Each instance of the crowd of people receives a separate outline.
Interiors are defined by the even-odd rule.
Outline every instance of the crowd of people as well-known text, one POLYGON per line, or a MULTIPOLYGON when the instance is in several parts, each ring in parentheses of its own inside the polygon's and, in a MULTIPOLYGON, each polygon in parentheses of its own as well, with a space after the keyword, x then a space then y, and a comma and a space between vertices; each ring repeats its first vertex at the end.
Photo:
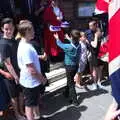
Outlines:
MULTIPOLYGON (((67 84, 63 93, 64 97, 68 98, 70 104, 74 104, 76 106, 80 105, 77 99, 77 95, 75 87, 80 88, 84 88, 81 83, 82 83, 82 75, 86 68, 87 64, 89 64, 91 78, 93 81, 92 90, 103 89, 104 87, 101 83, 103 69, 105 62, 100 59, 99 55, 101 42, 103 38, 103 32, 98 26, 97 21, 92 20, 88 23, 89 29, 82 31, 78 29, 72 29, 70 33, 64 33, 64 27, 69 28, 68 23, 63 22, 64 17, 62 11, 54 0, 48 0, 47 5, 45 4, 37 10, 36 10, 35 14, 38 15, 41 11, 46 10, 42 14, 42 18, 44 22, 44 27, 41 29, 38 28, 42 26, 37 22, 36 23, 30 19, 26 19, 20 20, 16 28, 16 26, 11 18, 4 18, 1 22, 0 47, 0 117, 4 115, 4 111, 8 109, 10 104, 12 105, 16 119, 19 120, 40 120, 49 119, 41 117, 39 107, 40 96, 45 93, 45 86, 50 84, 49 83, 46 77, 45 72, 49 72, 49 67, 45 68, 44 63, 48 62, 48 56, 52 58, 56 59, 56 56, 62 57, 61 53, 65 55, 64 60, 64 65, 66 70, 67 84), (41 42, 35 39, 39 39, 39 34, 43 41, 41 42), (63 41, 66 39, 67 43, 63 41)), ((108 120, 113 120, 111 119, 105 119, 108 120)))
MULTIPOLYGON (((32 23, 28 20, 21 20, 18 26, 18 33, 20 36, 20 40, 15 40, 14 35, 15 26, 12 19, 10 18, 6 18, 2 20, 1 24, 2 34, 0 42, 1 70, 0 68, 1 84, 1 89, 3 96, 0 96, 2 101, 1 102, 1 110, 3 110, 7 108, 6 104, 8 104, 10 100, 14 109, 16 118, 18 119, 22 117, 22 119, 26 119, 23 117, 26 116, 28 120, 40 119, 39 106, 39 100, 40 94, 44 93, 44 85, 46 84, 47 80, 45 74, 42 73, 40 65, 41 60, 46 60, 47 56, 45 52, 44 51, 43 55, 38 55, 37 50, 31 40, 33 40, 35 35, 34 30, 32 23), (25 106, 25 114, 24 111, 24 104, 25 106), (3 85, 5 86, 7 87, 3 87, 3 85)), ((84 72, 88 57, 89 55, 89 60, 93 78, 95 87, 93 85, 93 90, 97 89, 97 84, 99 88, 102 88, 102 84, 101 86, 100 81, 101 76, 98 75, 97 69, 99 69, 99 74, 100 72, 99 66, 103 66, 102 61, 98 58, 97 54, 98 55, 100 43, 99 43, 102 36, 101 30, 97 27, 97 23, 94 21, 90 21, 89 25, 93 30, 93 27, 95 31, 93 31, 88 35, 93 35, 93 40, 89 41, 85 32, 80 32, 79 30, 75 30, 75 29, 71 31, 70 35, 66 34, 64 38, 68 39, 69 43, 66 43, 62 42, 57 32, 54 33, 53 36, 55 39, 56 45, 58 45, 65 53, 65 64, 67 79, 67 85, 64 92, 64 96, 68 98, 69 98, 69 102, 75 105, 79 105, 79 103, 77 99, 77 95, 75 90, 75 86, 76 86, 81 89, 82 73, 84 72)), ((101 72, 102 74, 102 70, 101 68, 101 72)))

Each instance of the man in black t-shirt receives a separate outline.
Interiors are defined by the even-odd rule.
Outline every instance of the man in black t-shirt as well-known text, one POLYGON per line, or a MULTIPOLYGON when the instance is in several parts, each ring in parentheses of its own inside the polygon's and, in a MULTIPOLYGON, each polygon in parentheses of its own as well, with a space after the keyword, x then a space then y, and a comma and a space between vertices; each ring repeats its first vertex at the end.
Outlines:
POLYGON ((19 105, 17 100, 19 96, 19 89, 18 85, 19 81, 19 71, 17 63, 17 49, 18 45, 17 40, 16 42, 13 38, 14 29, 13 20, 9 18, 4 18, 6 19, 3 19, 1 23, 1 27, 3 32, 3 36, 0 40, 0 59, 4 66, 4 67, 5 68, 1 69, 0 74, 2 74, 4 77, 4 81, 7 87, 9 95, 10 95, 12 104, 13 104, 14 109, 15 113, 17 119, 20 119, 22 117, 19 112, 18 105, 19 105))
POLYGON ((12 64, 15 71, 18 76, 19 76, 19 69, 17 63, 17 49, 18 45, 17 41, 13 40, 15 39, 11 39, 3 38, 3 36, 0 40, 0 49, 1 57, 3 61, 7 59, 8 58, 10 58, 11 62, 11 64, 12 64))

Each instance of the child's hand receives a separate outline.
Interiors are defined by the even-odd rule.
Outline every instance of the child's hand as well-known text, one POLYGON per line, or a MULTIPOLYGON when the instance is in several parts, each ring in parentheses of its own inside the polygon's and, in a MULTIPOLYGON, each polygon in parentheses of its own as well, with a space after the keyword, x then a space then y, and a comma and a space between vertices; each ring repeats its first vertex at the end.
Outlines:
POLYGON ((65 34, 65 39, 70 40, 71 40, 71 39, 68 34, 65 34))
POLYGON ((59 38, 58 33, 54 33, 54 37, 57 41, 59 38))
POLYGON ((102 32, 98 30, 95 34, 96 37, 99 38, 102 36, 102 32))

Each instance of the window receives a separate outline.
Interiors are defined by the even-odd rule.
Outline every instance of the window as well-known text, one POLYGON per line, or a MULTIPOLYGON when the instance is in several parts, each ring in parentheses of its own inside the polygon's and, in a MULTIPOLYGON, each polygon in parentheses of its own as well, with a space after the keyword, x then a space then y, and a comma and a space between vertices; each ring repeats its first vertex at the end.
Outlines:
POLYGON ((87 2, 85 3, 79 3, 78 6, 78 17, 91 17, 93 15, 95 8, 95 3, 93 2, 87 2))

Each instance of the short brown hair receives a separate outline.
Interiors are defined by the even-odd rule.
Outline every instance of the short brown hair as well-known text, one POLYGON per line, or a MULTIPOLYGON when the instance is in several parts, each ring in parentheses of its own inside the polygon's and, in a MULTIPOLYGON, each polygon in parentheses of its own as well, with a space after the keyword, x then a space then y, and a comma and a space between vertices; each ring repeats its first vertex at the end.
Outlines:
POLYGON ((97 23, 94 19, 93 21, 90 21, 89 24, 90 26, 90 24, 94 26, 98 24, 97 23))
POLYGON ((14 23, 12 18, 4 18, 1 22, 1 27, 4 27, 5 24, 11 24, 9 23, 13 24, 14 27, 14 23))
POLYGON ((18 31, 22 37, 25 37, 26 33, 26 31, 30 31, 31 30, 33 26, 31 21, 27 20, 24 20, 20 21, 20 22, 18 26, 18 31))
POLYGON ((80 31, 75 29, 74 28, 71 32, 71 34, 72 40, 77 41, 79 40, 80 36, 80 31))

